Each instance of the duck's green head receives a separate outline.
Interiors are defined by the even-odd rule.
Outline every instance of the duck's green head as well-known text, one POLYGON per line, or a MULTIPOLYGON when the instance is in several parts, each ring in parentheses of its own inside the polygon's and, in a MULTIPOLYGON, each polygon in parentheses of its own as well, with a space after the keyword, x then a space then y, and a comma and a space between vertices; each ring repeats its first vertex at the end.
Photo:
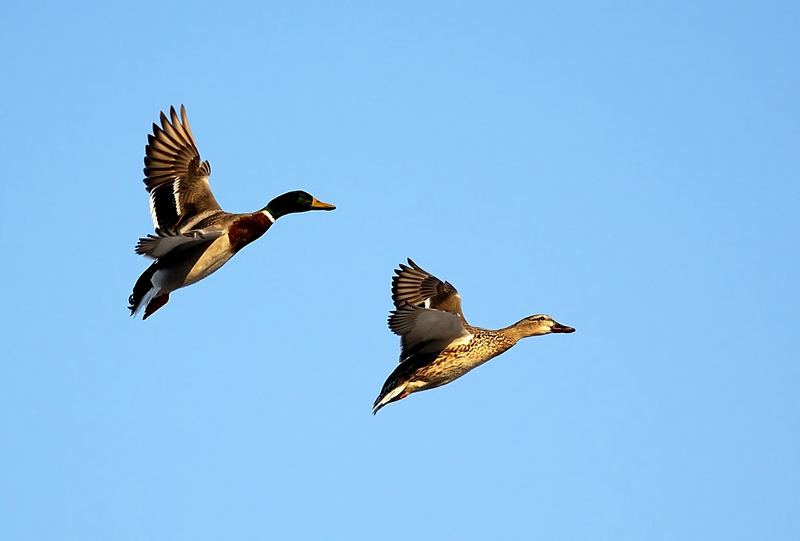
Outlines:
POLYGON ((575 332, 575 328, 560 324, 547 314, 537 314, 525 318, 514 325, 520 331, 523 336, 537 336, 555 333, 570 333, 575 332))
POLYGON ((304 191, 299 190, 285 193, 273 199, 263 210, 267 211, 276 219, 287 214, 303 212, 313 210, 334 210, 336 206, 317 200, 316 198, 304 191))

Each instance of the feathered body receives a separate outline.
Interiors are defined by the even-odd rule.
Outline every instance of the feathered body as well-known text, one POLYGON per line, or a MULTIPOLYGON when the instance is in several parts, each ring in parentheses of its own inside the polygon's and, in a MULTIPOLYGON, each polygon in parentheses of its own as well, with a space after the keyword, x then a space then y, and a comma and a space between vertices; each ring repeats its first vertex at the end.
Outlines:
POLYGON ((392 298, 396 309, 390 313, 389 328, 401 337, 400 363, 388 377, 373 406, 373 414, 389 403, 402 399, 412 393, 445 385, 508 350, 524 337, 553 333, 574 333, 573 328, 557 323, 547 315, 533 315, 505 328, 494 330, 477 327, 468 324, 461 309, 461 297, 450 282, 443 282, 408 259, 408 265, 400 264, 392 283, 392 298))
POLYGON ((517 342, 498 331, 469 326, 464 326, 471 337, 467 342, 450 345, 438 352, 413 355, 409 358, 401 361, 388 378, 386 384, 390 388, 383 391, 389 391, 400 381, 416 382, 417 386, 431 389, 448 383, 464 375, 468 372, 511 348, 517 342))
POLYGON ((153 134, 148 136, 148 143, 145 150, 145 185, 150 197, 150 211, 156 234, 139 239, 135 252, 155 260, 136 282, 129 298, 129 308, 133 316, 144 307, 144 320, 166 303, 172 291, 193 284, 215 272, 240 250, 266 233, 275 221, 283 215, 310 210, 333 210, 334 206, 317 200, 303 191, 289 192, 273 199, 267 206, 256 212, 239 214, 222 211, 211 190, 209 182, 211 171, 210 162, 201 160, 183 105, 180 118, 174 108, 170 108, 170 117, 161 112, 161 127, 153 123, 153 134))

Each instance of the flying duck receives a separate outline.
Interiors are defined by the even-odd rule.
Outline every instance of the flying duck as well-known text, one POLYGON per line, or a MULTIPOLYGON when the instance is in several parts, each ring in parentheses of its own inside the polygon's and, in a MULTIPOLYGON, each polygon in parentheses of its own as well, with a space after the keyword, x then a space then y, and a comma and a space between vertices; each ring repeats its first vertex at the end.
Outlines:
POLYGON ((215 272, 240 250, 266 233, 276 220, 288 214, 317 210, 334 210, 335 206, 318 200, 304 191, 291 191, 272 199, 266 206, 256 212, 237 214, 223 211, 211 191, 209 180, 211 169, 209 162, 202 160, 189 124, 185 108, 181 105, 180 118, 172 106, 168 118, 162 111, 160 115, 161 127, 154 123, 145 150, 144 183, 149 194, 150 212, 156 233, 139 239, 135 249, 136 253, 154 260, 138 279, 129 298, 129 307, 132 316, 144 309, 143 319, 147 318, 168 302, 170 293, 180 288, 193 284, 215 272))
POLYGON ((392 281, 392 298, 395 308, 390 314, 388 324, 391 331, 401 337, 400 363, 388 377, 373 405, 373 414, 388 404, 402 399, 413 393, 445 385, 511 348, 522 338, 553 333, 572 333, 576 329, 556 322, 552 317, 542 314, 529 316, 507 327, 495 330, 471 326, 466 320, 462 312, 460 295, 453 285, 439 279, 408 259, 408 265, 400 264, 392 281))

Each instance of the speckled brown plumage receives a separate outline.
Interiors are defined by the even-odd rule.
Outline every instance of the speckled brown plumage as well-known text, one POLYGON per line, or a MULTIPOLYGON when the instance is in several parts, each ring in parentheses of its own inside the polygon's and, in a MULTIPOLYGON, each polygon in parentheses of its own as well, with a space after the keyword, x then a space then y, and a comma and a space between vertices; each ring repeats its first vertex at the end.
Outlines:
POLYGON ((409 265, 400 265, 392 282, 392 296, 396 309, 390 313, 389 322, 390 329, 401 337, 401 350, 400 363, 386 380, 373 406, 373 414, 389 403, 402 399, 412 393, 445 385, 511 348, 522 338, 555 332, 564 333, 574 332, 573 328, 559 324, 547 315, 536 315, 525 318, 510 326, 495 330, 480 328, 468 324, 461 310, 460 297, 455 287, 426 272, 409 259, 409 265))
POLYGON ((461 344, 446 348, 437 354, 424 354, 414 355, 400 362, 385 382, 381 395, 386 394, 403 381, 415 381, 421 388, 415 390, 431 389, 448 383, 462 376, 468 372, 511 348, 517 342, 506 336, 502 330, 490 330, 467 326, 467 330, 474 336, 469 344, 461 344))

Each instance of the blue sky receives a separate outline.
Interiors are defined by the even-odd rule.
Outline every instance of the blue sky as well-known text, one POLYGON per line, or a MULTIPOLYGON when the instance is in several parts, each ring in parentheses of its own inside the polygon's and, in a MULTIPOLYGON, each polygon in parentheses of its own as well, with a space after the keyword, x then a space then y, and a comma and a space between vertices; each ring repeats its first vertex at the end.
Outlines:
POLYGON ((792 539, 800 538, 800 406, 797 401, 798 225, 800 8, 793 2, 514 3, 414 2, 109 4, 44 2, 33 6, 9 5, 0 21, 2 149, 6 180, 0 187, 2 209, 4 358, 0 380, 0 538, 20 540, 409 539, 792 539), (202 156, 213 164, 212 186, 224 209, 254 211, 279 193, 300 187, 339 207, 335 212, 287 217, 215 275, 173 295, 170 303, 147 322, 128 318, 126 296, 147 262, 132 252, 137 238, 151 231, 141 170, 146 135, 161 109, 185 103, 202 156), (533 338, 447 387, 412 396, 371 416, 371 403, 396 361, 399 341, 386 328, 391 270, 408 256, 459 288, 470 323, 496 328, 541 311, 577 328, 576 334, 533 338))

